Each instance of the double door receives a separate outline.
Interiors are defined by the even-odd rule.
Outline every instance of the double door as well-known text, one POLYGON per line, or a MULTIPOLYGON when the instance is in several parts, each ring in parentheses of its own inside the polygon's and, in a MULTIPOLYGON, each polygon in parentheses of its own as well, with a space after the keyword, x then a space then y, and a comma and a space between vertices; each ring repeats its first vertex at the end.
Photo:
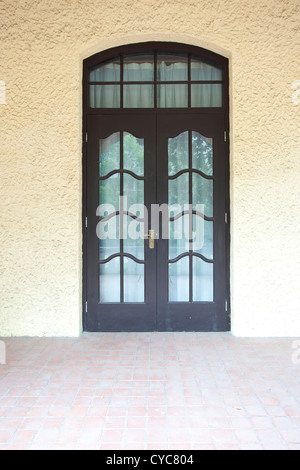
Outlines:
POLYGON ((87 115, 86 180, 86 207, 84 275, 84 329, 89 331, 225 331, 229 328, 228 299, 228 249, 227 174, 226 143, 224 137, 224 118, 222 114, 172 113, 147 113, 125 114, 87 115))

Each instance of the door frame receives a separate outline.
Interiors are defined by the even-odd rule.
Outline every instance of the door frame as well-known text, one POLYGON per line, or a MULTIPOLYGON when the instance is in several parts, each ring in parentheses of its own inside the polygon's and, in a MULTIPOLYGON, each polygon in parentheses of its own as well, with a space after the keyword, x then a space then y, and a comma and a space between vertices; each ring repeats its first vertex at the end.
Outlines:
POLYGON ((152 113, 164 115, 174 111, 178 115, 187 113, 191 114, 222 114, 224 121, 224 140, 226 144, 224 152, 225 160, 225 180, 226 184, 225 193, 226 221, 226 251, 225 255, 226 263, 226 300, 225 304, 226 316, 226 326, 223 331, 231 331, 231 303, 230 280, 230 169, 229 150, 230 146, 229 135, 229 78, 228 59, 221 55, 203 48, 186 44, 170 42, 152 41, 115 47, 95 54, 83 61, 83 72, 82 89, 83 97, 82 152, 82 313, 83 331, 87 331, 86 323, 87 303, 87 235, 86 237, 87 206, 87 115, 103 115, 120 114, 124 115, 152 113), (182 52, 197 55, 209 60, 222 64, 224 73, 223 82, 223 108, 155 108, 143 109, 139 108, 131 109, 104 109, 90 108, 88 104, 88 71, 91 66, 109 59, 119 54, 124 53, 128 54, 141 51, 153 48, 166 52, 182 52))

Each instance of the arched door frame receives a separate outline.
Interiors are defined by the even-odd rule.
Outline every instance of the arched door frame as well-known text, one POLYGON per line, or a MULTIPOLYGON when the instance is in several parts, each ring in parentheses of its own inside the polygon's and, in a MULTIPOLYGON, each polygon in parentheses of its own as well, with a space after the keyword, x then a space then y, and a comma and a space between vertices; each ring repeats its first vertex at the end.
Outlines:
MULTIPOLYGON (((148 41, 149 42, 135 43, 114 47, 97 53, 83 60, 83 153, 83 207, 82 216, 83 238, 83 323, 85 326, 85 313, 87 309, 86 296, 86 209, 87 198, 86 195, 87 188, 86 175, 87 177, 86 164, 86 151, 87 133, 86 124, 88 115, 123 114, 136 114, 140 112, 158 113, 162 114, 170 112, 170 109, 157 108, 147 109, 104 109, 93 109, 89 107, 88 98, 88 70, 93 66, 111 59, 120 54, 126 53, 127 54, 141 52, 153 48, 165 52, 181 52, 195 55, 222 65, 223 71, 223 104, 222 109, 218 108, 206 108, 200 111, 210 114, 223 114, 224 122, 224 140, 227 142, 225 156, 226 180, 227 184, 225 197, 226 213, 225 217, 227 227, 226 244, 227 296, 225 305, 228 321, 227 320, 228 331, 230 328, 230 221, 230 198, 229 183, 230 179, 229 150, 229 81, 228 58, 204 48, 193 45, 174 42, 148 41)), ((199 108, 178 108, 175 113, 199 113, 199 108)))

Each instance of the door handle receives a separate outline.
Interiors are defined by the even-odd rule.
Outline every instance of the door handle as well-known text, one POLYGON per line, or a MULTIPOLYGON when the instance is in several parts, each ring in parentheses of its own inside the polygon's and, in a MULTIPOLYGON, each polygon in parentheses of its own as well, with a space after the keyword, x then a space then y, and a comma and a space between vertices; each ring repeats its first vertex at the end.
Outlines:
POLYGON ((148 234, 143 235, 143 238, 148 238, 149 240, 149 247, 150 249, 154 249, 154 244, 155 234, 154 230, 149 230, 148 234))

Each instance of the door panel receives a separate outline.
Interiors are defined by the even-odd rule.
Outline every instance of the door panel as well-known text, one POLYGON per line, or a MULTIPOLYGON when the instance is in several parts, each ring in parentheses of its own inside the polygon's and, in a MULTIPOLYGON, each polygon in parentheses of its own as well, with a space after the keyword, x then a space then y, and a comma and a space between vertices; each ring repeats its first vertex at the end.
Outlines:
POLYGON ((226 204, 225 191, 226 171, 225 148, 223 136, 224 128, 222 116, 212 115, 171 114, 158 117, 157 126, 157 168, 158 205, 169 204, 169 239, 164 239, 161 232, 157 248, 157 281, 159 288, 157 292, 157 328, 161 330, 212 331, 227 329, 227 321, 225 309, 226 291, 226 233, 225 218, 226 204))
POLYGON ((86 281, 87 301, 86 330, 91 331, 145 331, 155 329, 156 289, 155 285, 156 259, 155 253, 150 249, 144 235, 148 227, 148 218, 143 209, 150 207, 152 195, 156 193, 155 164, 155 118, 151 116, 138 117, 134 116, 127 117, 107 115, 107 116, 88 116, 87 129, 88 134, 87 163, 87 214, 88 218, 86 251, 87 255, 87 272, 86 281))
POLYGON ((86 232, 86 280, 87 312, 85 316, 85 330, 91 331, 220 331, 228 329, 225 307, 227 279, 226 262, 226 164, 224 138, 224 118, 222 114, 173 113, 162 113, 89 115, 87 119, 88 142, 87 147, 87 186, 86 209, 88 221, 86 232), (150 232, 154 239, 149 240, 150 232))

